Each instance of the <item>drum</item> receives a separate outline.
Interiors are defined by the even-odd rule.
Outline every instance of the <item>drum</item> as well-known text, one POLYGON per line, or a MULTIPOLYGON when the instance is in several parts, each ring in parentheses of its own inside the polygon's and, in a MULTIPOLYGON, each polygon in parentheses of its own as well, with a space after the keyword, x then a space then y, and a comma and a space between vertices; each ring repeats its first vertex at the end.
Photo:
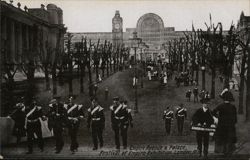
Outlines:
POLYGON ((197 126, 193 126, 192 125, 191 130, 196 131, 200 131, 211 132, 215 132, 216 130, 216 128, 214 126, 208 127, 197 126))

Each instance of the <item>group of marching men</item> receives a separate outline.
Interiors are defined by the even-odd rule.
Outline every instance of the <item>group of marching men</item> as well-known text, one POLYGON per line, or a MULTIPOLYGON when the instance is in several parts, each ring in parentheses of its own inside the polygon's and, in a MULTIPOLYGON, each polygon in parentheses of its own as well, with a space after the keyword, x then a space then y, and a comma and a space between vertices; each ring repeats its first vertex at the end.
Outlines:
MULTIPOLYGON (((182 135, 183 131, 184 121, 187 117, 187 110, 182 103, 178 106, 176 113, 175 112, 175 116, 177 120, 178 135, 182 135)), ((166 135, 170 135, 171 127, 171 123, 174 117, 174 112, 168 107, 167 107, 163 114, 163 118, 165 121, 165 123, 166 135)))
MULTIPOLYGON (((34 135, 36 135, 39 148, 43 153, 44 147, 44 143, 43 139, 42 132, 41 122, 48 120, 48 126, 49 130, 53 131, 55 142, 55 153, 60 153, 64 145, 63 131, 67 126, 69 133, 68 131, 71 140, 70 151, 74 154, 77 150, 79 145, 77 141, 77 137, 80 124, 80 121, 85 118, 84 109, 83 105, 80 105, 73 102, 74 97, 70 96, 68 103, 63 103, 60 101, 60 97, 56 96, 50 101, 48 114, 43 114, 42 107, 37 105, 37 101, 33 100, 30 106, 25 107, 23 99, 18 103, 16 105, 17 109, 7 118, 12 118, 15 122, 13 133, 17 138, 17 142, 19 142, 21 138, 27 135, 27 140, 28 150, 27 154, 31 154, 33 151, 33 140, 35 139, 34 135)), ((131 111, 127 106, 127 101, 119 101, 119 97, 113 97, 113 104, 110 108, 111 112, 111 118, 112 128, 115 134, 115 139, 116 149, 120 149, 119 133, 121 133, 124 150, 127 148, 127 131, 129 126, 133 127, 131 111)), ((92 130, 92 137, 94 146, 93 150, 98 150, 98 140, 99 142, 99 148, 103 147, 103 138, 102 134, 105 127, 105 122, 104 109, 99 104, 96 98, 91 98, 91 107, 87 109, 87 127, 92 130)))
MULTIPOLYGON (((223 100, 223 102, 217 106, 212 111, 209 107, 210 101, 209 97, 205 97, 200 100, 202 104, 200 108, 196 110, 196 111, 192 116, 191 129, 196 131, 196 136, 199 154, 200 158, 202 155, 202 151, 205 158, 207 158, 208 153, 209 141, 209 136, 212 131, 215 141, 215 152, 224 154, 226 156, 231 156, 235 149, 235 144, 237 140, 236 135, 236 130, 235 125, 237 122, 237 114, 235 105, 231 104, 234 100, 233 95, 227 87, 221 92, 220 96, 223 100)), ((176 114, 178 129, 179 134, 182 134, 184 119, 187 115, 187 110, 183 107, 182 103, 178 109, 177 108, 176 114)), ((174 112, 167 107, 167 110, 164 111, 163 118, 165 121, 166 134, 170 134, 171 122, 174 116, 174 112)))

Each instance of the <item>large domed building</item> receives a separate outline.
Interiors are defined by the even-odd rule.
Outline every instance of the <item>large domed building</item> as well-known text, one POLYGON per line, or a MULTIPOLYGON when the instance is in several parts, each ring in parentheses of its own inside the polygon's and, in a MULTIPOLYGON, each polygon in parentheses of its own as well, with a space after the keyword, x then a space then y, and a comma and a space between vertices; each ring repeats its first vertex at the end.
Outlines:
MULTIPOLYGON (((101 43, 107 40, 111 42, 116 46, 122 43, 126 46, 130 47, 131 43, 130 38, 132 38, 133 32, 137 32, 137 36, 142 39, 149 48, 143 51, 145 52, 144 57, 141 57, 140 50, 138 48, 137 57, 139 59, 147 59, 156 60, 159 58, 167 60, 167 52, 162 45, 165 44, 170 40, 184 36, 183 31, 175 31, 175 27, 165 27, 164 22, 160 16, 154 13, 147 13, 141 16, 138 20, 135 28, 126 28, 124 33, 123 30, 123 20, 120 15, 119 11, 116 11, 114 16, 112 20, 112 32, 97 32, 73 33, 74 37, 73 36, 73 41, 80 41, 82 36, 86 37, 90 39, 94 42, 97 42, 100 37, 101 43)), ((131 56, 135 53, 131 50, 131 56)))

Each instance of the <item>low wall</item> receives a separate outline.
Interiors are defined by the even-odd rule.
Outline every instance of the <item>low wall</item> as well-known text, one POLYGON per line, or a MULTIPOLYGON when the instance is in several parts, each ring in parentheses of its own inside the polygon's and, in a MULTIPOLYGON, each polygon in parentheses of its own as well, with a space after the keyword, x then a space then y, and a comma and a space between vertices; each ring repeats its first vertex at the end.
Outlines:
MULTIPOLYGON (((12 135, 12 132, 14 125, 15 122, 12 119, 4 117, 0 117, 0 134, 1 140, 0 138, 1 143, 0 144, 3 145, 14 143, 16 143, 16 137, 12 135)), ((53 136, 53 132, 50 132, 48 128, 47 121, 42 121, 42 133, 44 138, 48 137, 52 137, 53 136)), ((20 140, 22 141, 26 141, 27 139, 28 138, 24 137, 20 140)))

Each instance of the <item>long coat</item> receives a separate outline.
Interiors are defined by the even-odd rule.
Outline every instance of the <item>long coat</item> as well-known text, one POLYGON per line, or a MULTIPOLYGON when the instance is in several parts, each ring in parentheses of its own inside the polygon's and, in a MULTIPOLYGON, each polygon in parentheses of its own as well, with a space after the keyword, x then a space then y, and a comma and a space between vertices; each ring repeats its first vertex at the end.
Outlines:
POLYGON ((236 108, 233 104, 227 103, 223 103, 219 105, 213 110, 213 114, 217 116, 218 118, 218 123, 217 128, 215 134, 215 152, 219 153, 223 152, 223 145, 225 145, 225 143, 236 143, 236 134, 235 125, 237 122, 237 115, 236 108))

